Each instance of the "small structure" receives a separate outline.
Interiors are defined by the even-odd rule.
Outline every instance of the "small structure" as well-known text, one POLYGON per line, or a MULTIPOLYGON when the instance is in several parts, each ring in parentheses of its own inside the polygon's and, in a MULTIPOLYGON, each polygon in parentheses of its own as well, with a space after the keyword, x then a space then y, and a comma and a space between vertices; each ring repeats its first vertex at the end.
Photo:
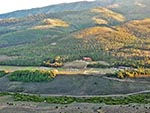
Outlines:
POLYGON ((92 58, 88 57, 83 57, 82 60, 89 62, 93 61, 92 60, 92 58))

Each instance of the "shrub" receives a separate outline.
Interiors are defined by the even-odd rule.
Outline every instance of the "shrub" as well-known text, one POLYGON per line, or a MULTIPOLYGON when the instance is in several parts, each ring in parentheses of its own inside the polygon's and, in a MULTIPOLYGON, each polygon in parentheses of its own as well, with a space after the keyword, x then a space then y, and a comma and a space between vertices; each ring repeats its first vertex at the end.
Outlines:
POLYGON ((0 77, 2 77, 9 73, 9 72, 5 70, 1 70, 0 73, 0 77))
MULTIPOLYGON (((132 95, 124 97, 124 96, 108 97, 79 97, 60 96, 52 97, 54 96, 50 97, 43 97, 38 95, 34 95, 18 94, 14 94, 13 96, 15 101, 23 101, 40 102, 44 102, 56 104, 69 104, 74 102, 81 103, 105 103, 107 105, 126 105, 131 103, 148 104, 150 103, 149 98, 150 100, 150 94, 140 94, 132 95)), ((58 108, 57 106, 56 108, 58 108)))
POLYGON ((92 64, 88 64, 87 67, 90 68, 110 68, 111 66, 99 63, 94 63, 92 64))
POLYGON ((15 81, 30 82, 39 82, 46 81, 50 81, 56 77, 56 75, 55 71, 51 71, 41 70, 37 70, 33 71, 29 70, 18 70, 20 71, 16 71, 10 74, 9 79, 11 81, 15 81))
POLYGON ((115 73, 116 77, 121 78, 140 78, 145 77, 143 78, 148 77, 150 77, 150 69, 148 68, 144 68, 140 67, 136 69, 129 69, 119 70, 116 74, 115 73))

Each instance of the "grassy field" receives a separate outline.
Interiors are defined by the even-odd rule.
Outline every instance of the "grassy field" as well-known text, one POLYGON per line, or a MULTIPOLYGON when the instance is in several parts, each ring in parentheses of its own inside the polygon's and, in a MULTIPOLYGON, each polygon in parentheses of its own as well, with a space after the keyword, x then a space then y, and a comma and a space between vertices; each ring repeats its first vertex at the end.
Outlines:
POLYGON ((31 66, 0 66, 0 70, 7 70, 11 72, 18 70, 56 70, 54 69, 58 70, 58 73, 57 74, 69 75, 73 74, 74 75, 81 74, 90 75, 95 74, 95 75, 99 74, 103 74, 112 73, 116 71, 118 69, 112 68, 107 68, 103 69, 99 68, 85 68, 77 69, 69 68, 63 67, 65 68, 61 67, 63 68, 53 68, 47 67, 31 66))
POLYGON ((0 70, 6 70, 10 71, 21 70, 35 70, 40 68, 38 67, 34 67, 30 66, 32 67, 28 66, 21 66, 23 67, 19 66, 0 66, 0 70))

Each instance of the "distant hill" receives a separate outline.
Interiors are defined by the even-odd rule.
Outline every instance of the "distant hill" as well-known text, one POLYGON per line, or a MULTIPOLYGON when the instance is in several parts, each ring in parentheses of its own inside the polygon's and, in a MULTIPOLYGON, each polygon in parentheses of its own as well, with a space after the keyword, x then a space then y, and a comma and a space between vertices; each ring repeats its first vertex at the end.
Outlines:
POLYGON ((63 57, 65 62, 80 59, 85 56, 91 57, 94 60, 98 60, 105 61, 113 65, 125 65, 129 66, 132 65, 150 66, 150 57, 149 59, 150 49, 150 7, 149 9, 150 0, 125 0, 127 1, 119 0, 99 0, 92 2, 81 2, 65 4, 62 4, 27 10, 17 11, 5 14, 0 15, 0 56, 8 56, 10 59, 0 60, 0 64, 11 65, 42 65, 43 61, 48 60, 53 60, 57 56, 63 57))
MULTIPOLYGON (((117 11, 129 16, 131 18, 137 17, 140 18, 140 17, 139 13, 143 15, 148 14, 149 10, 150 9, 148 3, 149 5, 150 0, 125 0, 127 1, 121 0, 96 0, 92 2, 83 1, 81 2, 70 3, 66 3, 55 5, 48 6, 40 8, 35 8, 27 10, 21 10, 8 13, 4 14, 0 14, 0 18, 9 18, 13 17, 17 18, 34 15, 37 14, 50 13, 54 13, 68 11, 77 11, 90 9, 92 8, 101 6, 104 7, 117 11), (133 17, 132 15, 133 13, 133 17)), ((149 16, 150 18, 150 15, 149 16)))
POLYGON ((83 1, 83 2, 67 3, 66 3, 55 5, 48 6, 40 8, 35 8, 27 10, 21 10, 17 11, 4 14, 2 14, 1 13, 0 18, 4 18, 17 17, 23 17, 37 14, 48 13, 54 13, 68 11, 77 11, 84 10, 94 7, 102 5, 102 3, 98 2, 91 2, 83 1))

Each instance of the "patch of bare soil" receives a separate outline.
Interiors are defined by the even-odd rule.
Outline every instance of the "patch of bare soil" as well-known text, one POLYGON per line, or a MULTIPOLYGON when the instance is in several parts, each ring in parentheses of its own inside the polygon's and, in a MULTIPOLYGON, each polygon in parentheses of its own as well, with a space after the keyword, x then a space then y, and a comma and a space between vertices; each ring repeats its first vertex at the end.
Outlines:
POLYGON ((0 63, 2 61, 11 60, 17 57, 13 56, 0 55, 0 63))

